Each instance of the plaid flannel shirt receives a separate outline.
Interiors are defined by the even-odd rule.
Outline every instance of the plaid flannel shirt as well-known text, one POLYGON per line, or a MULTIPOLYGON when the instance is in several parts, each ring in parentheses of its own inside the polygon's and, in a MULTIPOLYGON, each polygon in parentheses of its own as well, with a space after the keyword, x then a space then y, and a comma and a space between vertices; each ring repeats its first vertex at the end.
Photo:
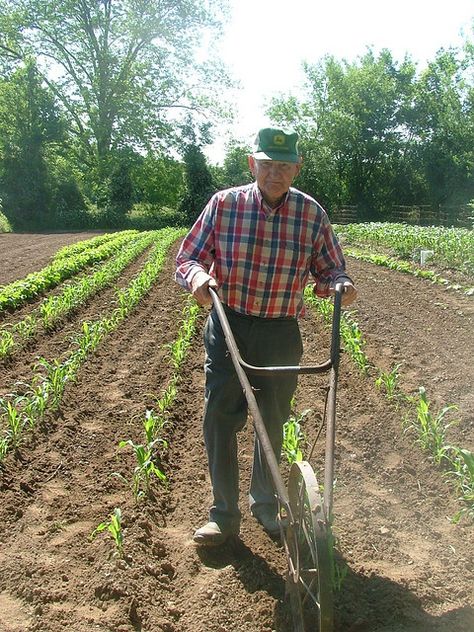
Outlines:
POLYGON ((216 279, 222 301, 237 312, 265 318, 296 317, 303 312, 303 292, 310 274, 314 277, 316 295, 327 298, 331 286, 338 280, 347 280, 344 258, 325 211, 313 198, 291 187, 282 203, 276 209, 270 209, 264 201, 257 185, 253 184, 221 191, 213 196, 182 243, 177 258, 176 281, 190 292, 193 277, 199 273, 206 272, 216 279))

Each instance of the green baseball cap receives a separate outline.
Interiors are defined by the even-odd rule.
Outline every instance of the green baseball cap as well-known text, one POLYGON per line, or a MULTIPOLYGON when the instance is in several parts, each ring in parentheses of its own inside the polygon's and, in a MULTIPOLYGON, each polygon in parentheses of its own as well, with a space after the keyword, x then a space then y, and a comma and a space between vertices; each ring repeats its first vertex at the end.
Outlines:
POLYGON ((279 129, 269 128, 264 128, 259 130, 255 142, 256 147, 252 157, 258 160, 271 160, 297 163, 301 160, 298 150, 298 135, 295 133, 289 133, 279 129))

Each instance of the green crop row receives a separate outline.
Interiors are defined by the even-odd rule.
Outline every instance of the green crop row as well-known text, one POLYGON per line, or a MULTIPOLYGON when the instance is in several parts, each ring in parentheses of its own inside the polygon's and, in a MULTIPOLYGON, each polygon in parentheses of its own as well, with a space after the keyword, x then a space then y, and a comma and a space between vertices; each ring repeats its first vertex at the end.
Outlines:
POLYGON ((15 281, 5 286, 0 286, 0 312, 9 309, 14 309, 22 305, 76 274, 87 266, 106 259, 132 239, 136 238, 137 233, 131 235, 129 230, 124 234, 119 233, 116 238, 103 244, 97 248, 72 256, 65 257, 36 272, 28 274, 25 278, 15 281))
POLYGON ((347 243, 357 245, 364 245, 368 244, 376 248, 379 247, 391 249, 395 255, 407 260, 420 260, 420 250, 427 250, 432 251, 432 261, 439 265, 462 271, 467 274, 474 274, 474 231, 463 228, 429 227, 415 226, 399 223, 370 222, 357 224, 335 225, 335 230, 347 243))
POLYGON ((122 475, 117 476, 129 484, 136 500, 146 497, 150 494, 152 479, 156 478, 163 483, 168 479, 159 464, 163 452, 168 446, 167 442, 162 435, 175 400, 182 367, 197 327, 197 319, 200 309, 194 299, 190 295, 183 311, 183 319, 176 340, 168 346, 170 350, 170 361, 173 371, 172 376, 165 390, 156 400, 156 407, 146 411, 143 421, 144 440, 139 444, 130 439, 120 442, 119 447, 131 447, 135 456, 136 464, 130 481, 122 475))
POLYGON ((0 328, 0 359, 7 357, 18 351, 42 329, 48 331, 57 326, 60 321, 86 302, 92 296, 115 280, 128 264, 132 261, 156 239, 156 233, 150 232, 139 234, 130 242, 125 244, 123 248, 109 260, 102 264, 91 274, 74 280, 64 287, 61 293, 44 299, 40 306, 23 319, 10 327, 0 328))
MULTIPOLYGON (((368 374, 370 368, 375 369, 378 373, 375 383, 377 387, 383 388, 388 399, 398 404, 404 404, 406 410, 403 421, 404 427, 413 430, 421 447, 430 453, 434 462, 445 467, 445 474, 453 483, 463 507, 452 517, 455 523, 464 515, 474 518, 474 454, 468 450, 449 444, 446 437, 446 432, 450 425, 445 420, 447 413, 458 408, 454 405, 445 406, 437 414, 432 411, 424 388, 420 387, 418 397, 404 395, 398 388, 398 365, 388 372, 384 372, 373 367, 364 350, 365 340, 356 322, 350 314, 343 312, 341 316, 341 340, 344 347, 363 374, 368 374)), ((330 300, 316 298, 308 285, 305 292, 305 302, 320 312, 326 322, 331 323, 333 306, 330 300)))
POLYGON ((461 291, 466 295, 470 296, 474 294, 474 288, 451 282, 431 270, 417 268, 411 262, 403 261, 381 254, 374 254, 358 249, 349 248, 345 247, 344 251, 346 255, 359 260, 365 261, 394 270, 429 280, 433 283, 443 285, 450 289, 461 291))
POLYGON ((94 351, 105 336, 119 326, 148 292, 162 268, 170 246, 184 233, 181 229, 168 229, 157 231, 157 242, 141 272, 132 281, 128 287, 117 292, 118 306, 114 308, 110 314, 93 323, 83 322, 81 330, 74 342, 74 347, 63 362, 57 359, 50 362, 44 359, 39 360, 38 370, 31 383, 21 385, 21 394, 11 393, 0 399, 0 427, 3 435, 0 439, 0 461, 4 458, 8 451, 19 446, 25 430, 32 428, 41 420, 47 410, 57 410, 67 383, 74 381, 80 368, 88 356, 94 351))
POLYGON ((99 235, 96 237, 85 240, 60 248, 55 254, 52 259, 53 262, 57 262, 61 259, 67 258, 87 251, 95 249, 104 244, 114 240, 118 237, 123 236, 127 234, 132 235, 137 235, 139 231, 132 229, 134 230, 127 230, 114 233, 107 233, 99 235))

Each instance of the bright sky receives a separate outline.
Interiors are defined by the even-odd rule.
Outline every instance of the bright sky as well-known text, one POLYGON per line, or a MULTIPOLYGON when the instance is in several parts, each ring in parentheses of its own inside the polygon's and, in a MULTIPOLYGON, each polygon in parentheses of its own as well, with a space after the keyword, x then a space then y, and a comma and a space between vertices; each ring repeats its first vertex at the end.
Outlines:
POLYGON ((223 157, 226 131, 241 140, 251 143, 257 130, 270 122, 264 115, 265 104, 274 96, 296 94, 304 78, 301 65, 304 60, 314 63, 327 53, 352 62, 370 47, 376 52, 388 47, 396 60, 401 61, 406 53, 423 68, 439 49, 462 45, 465 36, 472 38, 474 15, 474 0, 325 0, 230 0, 232 12, 223 40, 218 46, 220 56, 242 88, 234 93, 236 115, 235 124, 223 130, 219 140, 205 151, 212 162, 220 162, 223 157))

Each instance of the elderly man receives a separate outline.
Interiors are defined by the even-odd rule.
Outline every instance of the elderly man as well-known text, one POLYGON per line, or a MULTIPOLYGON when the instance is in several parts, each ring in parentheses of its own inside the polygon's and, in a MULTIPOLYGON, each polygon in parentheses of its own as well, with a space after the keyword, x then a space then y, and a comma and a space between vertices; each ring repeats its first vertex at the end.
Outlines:
MULTIPOLYGON (((201 306, 212 303, 208 287, 217 288, 243 359, 252 365, 299 365, 303 349, 297 318, 303 310, 303 292, 310 276, 314 279, 314 292, 321 297, 331 296, 336 281, 344 285, 343 305, 351 303, 356 298, 356 291, 350 278, 346 275, 344 258, 324 210, 314 199, 290 186, 303 165, 297 144, 297 134, 267 127, 258 132, 255 151, 248 160, 255 183, 215 193, 184 240, 177 256, 176 281, 192 293, 201 306)), ((204 332, 206 389, 205 394, 204 431, 213 495, 208 522, 194 533, 194 542, 205 545, 218 545, 239 532, 241 516, 239 508, 239 480, 236 433, 243 428, 247 419, 247 403, 227 349, 222 329, 215 311, 211 309, 204 332)), ((298 379, 293 375, 250 377, 275 456, 280 457, 284 424, 290 414, 290 404, 298 379)), ((256 439, 249 498, 251 513, 271 536, 279 532, 276 520, 277 505, 272 483, 258 439, 256 439)))

